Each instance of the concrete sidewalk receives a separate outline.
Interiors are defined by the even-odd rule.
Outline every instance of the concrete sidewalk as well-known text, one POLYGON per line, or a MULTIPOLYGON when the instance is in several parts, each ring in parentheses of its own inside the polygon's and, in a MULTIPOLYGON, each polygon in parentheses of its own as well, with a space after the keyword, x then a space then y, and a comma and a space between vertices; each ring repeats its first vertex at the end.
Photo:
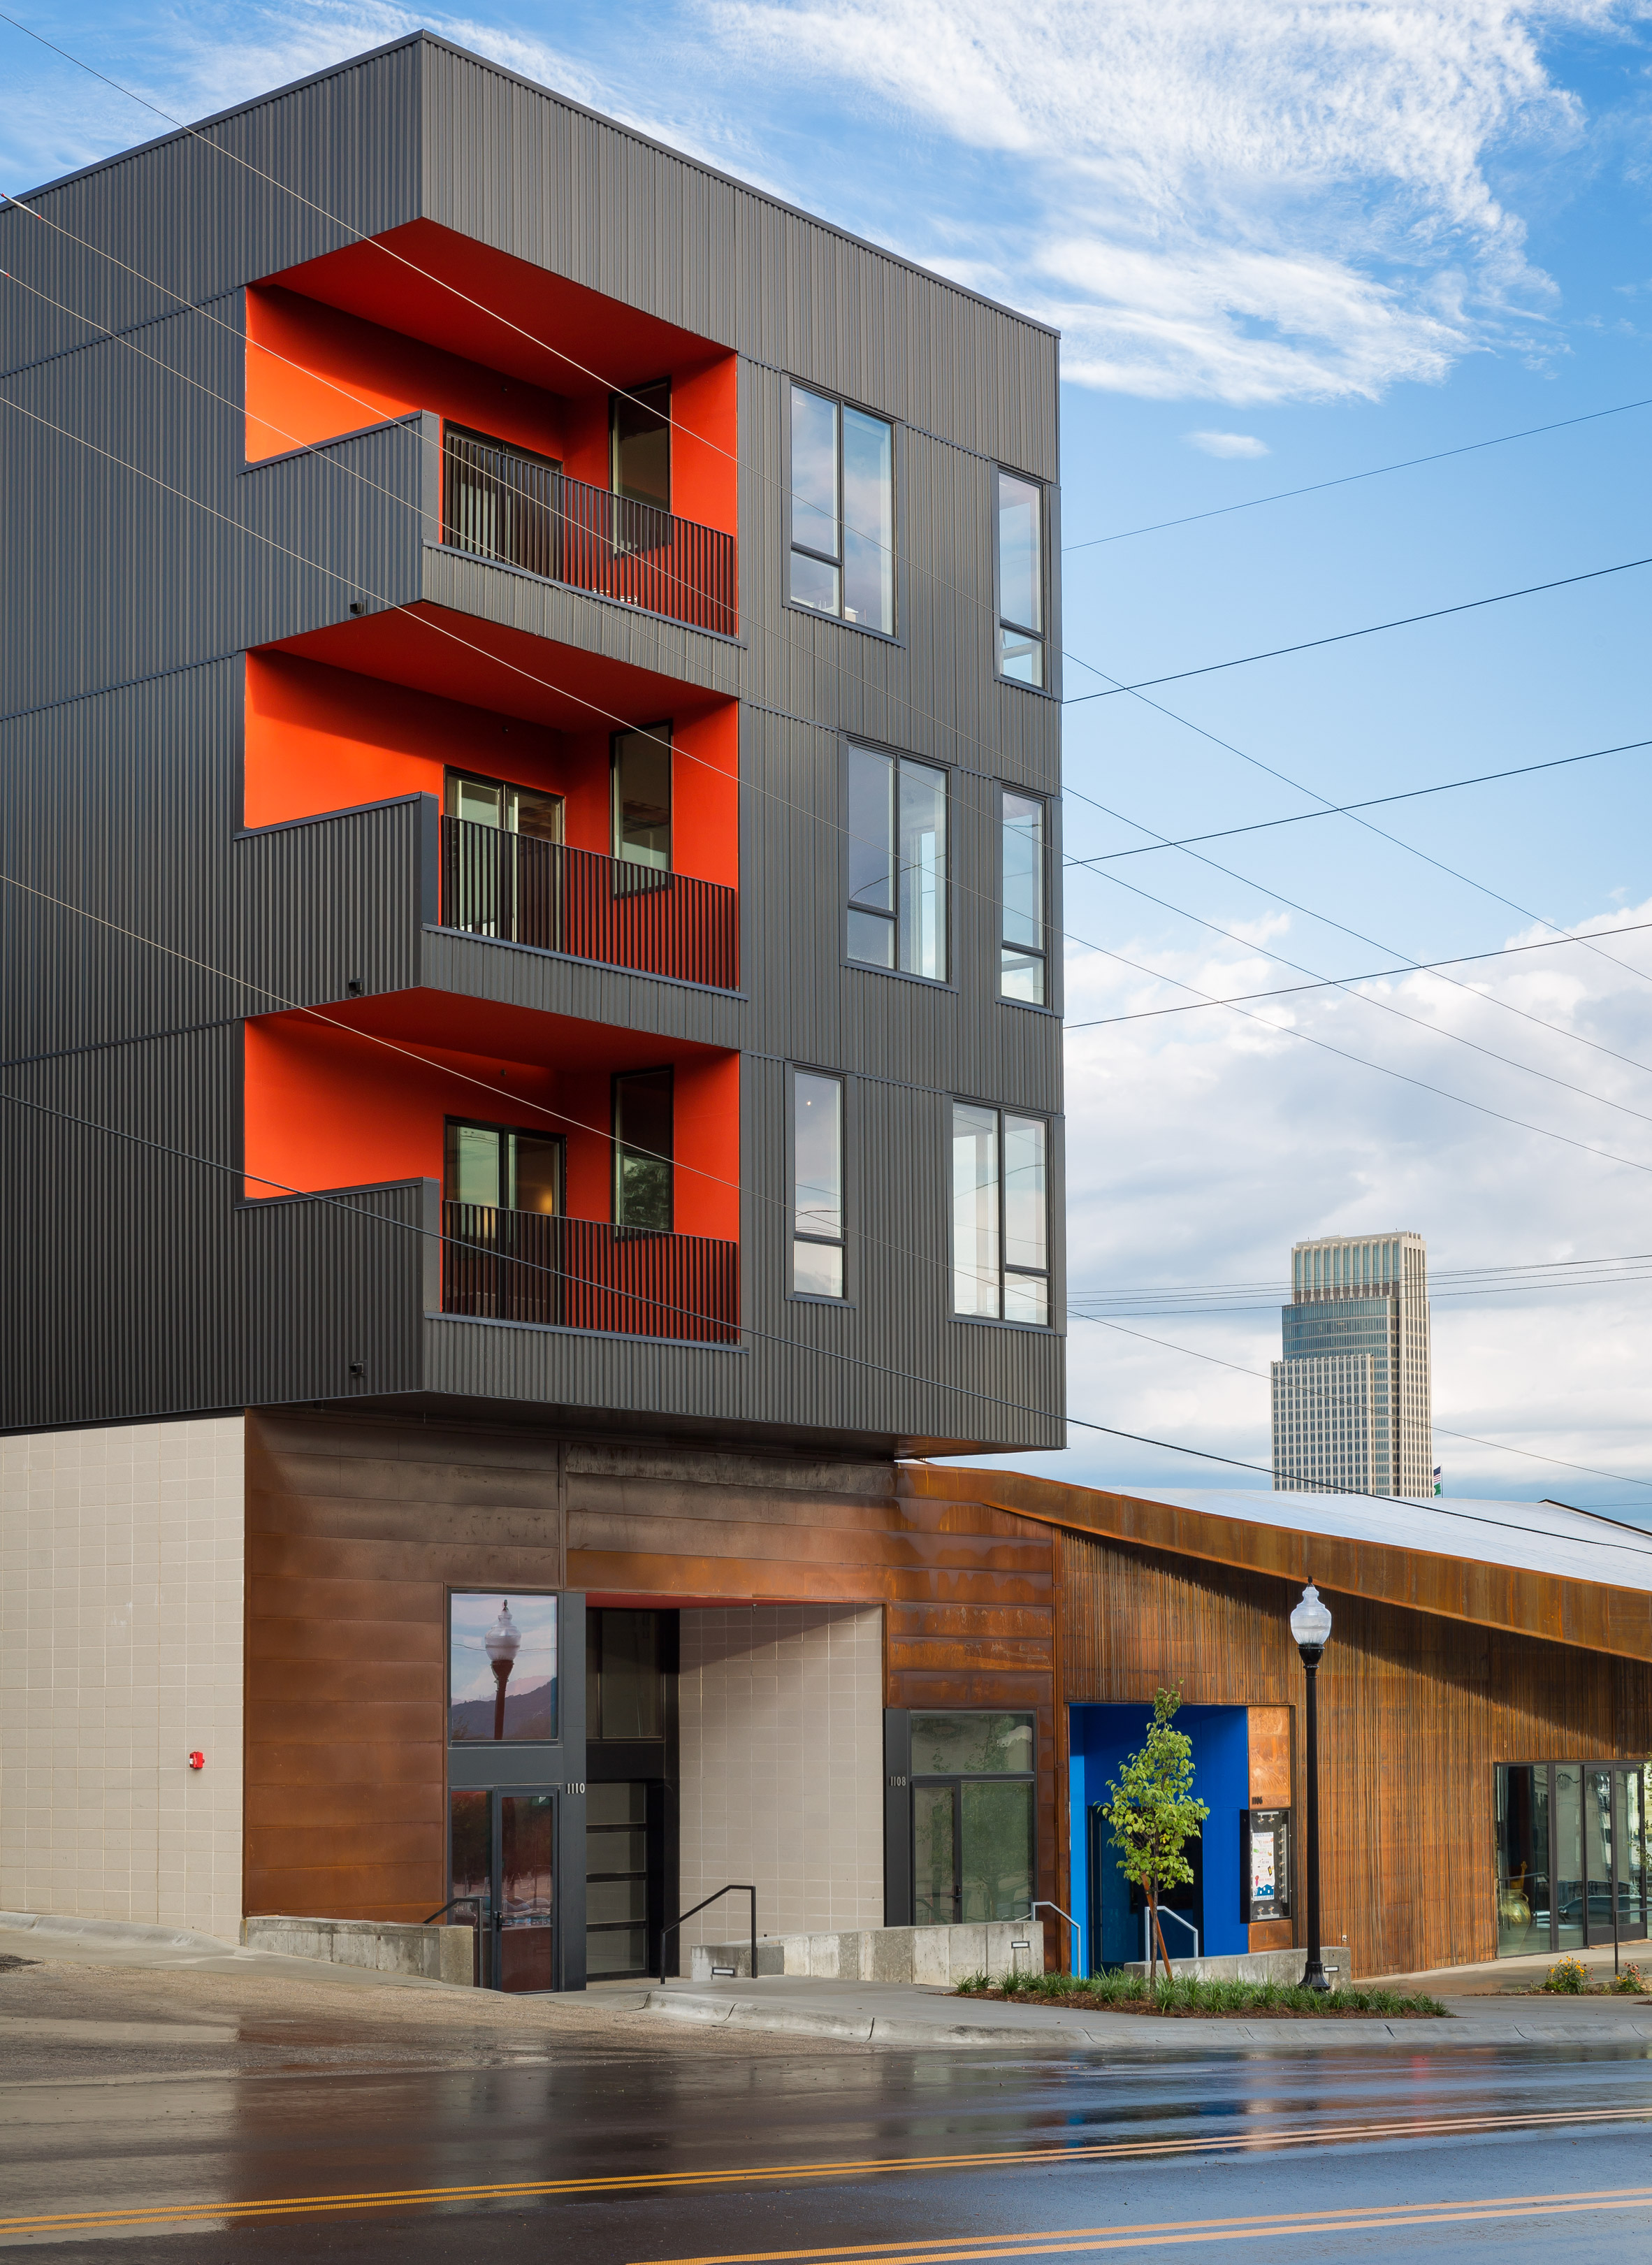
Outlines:
POLYGON ((892 2046, 950 2048, 1101 2050, 1108 2054, 1255 2048, 1317 2050, 1397 2046, 1423 2051, 1492 2046, 1591 2043, 1652 2046, 1652 1998, 1519 1999, 1463 1995, 1445 2019, 1234 2019, 1166 2017, 1015 2004, 957 1996, 933 1987, 775 1977, 714 1984, 672 1982, 650 1991, 645 2009, 655 2019, 892 2046))

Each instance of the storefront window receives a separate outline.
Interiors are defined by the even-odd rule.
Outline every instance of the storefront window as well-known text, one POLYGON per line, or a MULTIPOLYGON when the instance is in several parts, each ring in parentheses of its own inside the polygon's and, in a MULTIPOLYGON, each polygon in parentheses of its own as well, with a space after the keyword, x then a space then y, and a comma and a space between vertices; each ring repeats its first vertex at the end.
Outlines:
POLYGON ((910 1722, 913 1781, 914 1919, 921 1926, 1027 1918, 1036 1892, 1034 1718, 1030 1715, 979 1713, 913 1714, 910 1722))
POLYGON ((449 1600, 449 1743, 554 1741, 557 1737, 557 1599, 544 1594, 505 1598, 495 1591, 453 1593, 449 1600))
POLYGON ((1569 1761, 1498 1765, 1496 1778, 1496 1901, 1498 1955, 1540 1955, 1645 1940, 1648 1934, 1648 1794, 1652 1762, 1569 1761))

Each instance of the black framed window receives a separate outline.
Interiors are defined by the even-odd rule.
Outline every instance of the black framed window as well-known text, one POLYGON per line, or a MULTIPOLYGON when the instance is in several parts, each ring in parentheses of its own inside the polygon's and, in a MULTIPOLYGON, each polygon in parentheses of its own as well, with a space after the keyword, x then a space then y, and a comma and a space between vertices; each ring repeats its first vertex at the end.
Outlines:
POLYGON ((799 1295, 841 1300, 845 1294, 844 1138, 845 1090, 841 1077, 799 1068, 792 1075, 793 1291, 799 1295))
POLYGON ((611 477, 615 494, 669 512, 671 506, 671 382, 665 378, 610 396, 611 477))
POLYGON ((641 1231, 669 1234, 673 1230, 673 1072, 666 1067, 616 1075, 613 1082, 614 1180, 614 1216, 616 1224, 641 1231))
POLYGON ((1045 628, 1045 494, 1042 484, 999 467, 994 475, 998 623, 996 665, 1000 677, 1044 688, 1049 683, 1045 628))
POLYGON ((448 1596, 448 1744, 553 1742, 558 1739, 558 1599, 555 1594, 454 1591, 448 1596))
POLYGON ((621 863, 659 870, 670 870, 672 861, 673 762, 672 724, 666 722, 612 735, 611 746, 613 854, 621 863))
POLYGON ((957 1314, 1046 1326, 1050 1319, 1048 1125, 1046 1120, 974 1103, 956 1102, 952 1110, 953 1305, 957 1314))
POLYGON ((793 602, 863 627, 892 635, 895 624, 893 427, 890 422, 794 383, 790 397, 791 527, 789 594, 793 602))
POLYGON ((1036 1722, 1031 1714, 913 1712, 910 1717, 914 1923, 922 1926, 1028 1918, 1036 1895, 1036 1722))
POLYGON ((944 981, 948 972, 949 775, 936 767, 851 743, 844 747, 848 871, 847 955, 863 965, 944 981))
POLYGON ((560 1214, 564 1208, 565 1149, 562 1137, 484 1122, 449 1118, 445 1128, 444 1194, 448 1202, 499 1210, 560 1214))
POLYGON ((1503 1956, 1552 1953, 1647 1939, 1652 1908, 1652 1835, 1648 1832, 1648 1807, 1652 1803, 1652 1760, 1613 1759, 1496 1765, 1495 1813, 1497 1955, 1503 1956))
POLYGON ((560 844, 564 837, 564 797, 520 786, 513 783, 449 769, 445 777, 446 813, 452 818, 560 844))
POLYGON ((1048 812, 1044 799, 1006 787, 1001 791, 1001 997, 1018 1002, 1043 1006, 1049 1002, 1047 953, 1048 812))

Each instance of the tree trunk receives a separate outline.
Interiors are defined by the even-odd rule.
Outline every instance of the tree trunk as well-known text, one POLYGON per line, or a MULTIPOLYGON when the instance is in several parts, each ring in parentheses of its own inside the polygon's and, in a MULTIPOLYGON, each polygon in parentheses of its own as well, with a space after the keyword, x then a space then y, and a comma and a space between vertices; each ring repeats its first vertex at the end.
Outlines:
POLYGON ((1164 1962, 1167 1981, 1172 1979, 1170 1960, 1162 1931, 1161 1922, 1159 1918, 1156 1899, 1153 1907, 1153 1924, 1157 1934, 1159 1949, 1164 1962))

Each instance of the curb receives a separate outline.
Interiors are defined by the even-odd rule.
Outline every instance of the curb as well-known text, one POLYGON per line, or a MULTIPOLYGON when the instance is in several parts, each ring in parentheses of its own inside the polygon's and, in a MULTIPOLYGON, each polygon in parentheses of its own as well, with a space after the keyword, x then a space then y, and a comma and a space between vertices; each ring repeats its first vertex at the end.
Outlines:
POLYGON ((121 1947, 186 1948, 213 1955, 233 1955, 238 1946, 186 1927, 128 1921, 80 1918, 55 1914, 0 1911, 0 1930, 25 1932, 71 1941, 81 1940, 114 1948, 121 1947))

